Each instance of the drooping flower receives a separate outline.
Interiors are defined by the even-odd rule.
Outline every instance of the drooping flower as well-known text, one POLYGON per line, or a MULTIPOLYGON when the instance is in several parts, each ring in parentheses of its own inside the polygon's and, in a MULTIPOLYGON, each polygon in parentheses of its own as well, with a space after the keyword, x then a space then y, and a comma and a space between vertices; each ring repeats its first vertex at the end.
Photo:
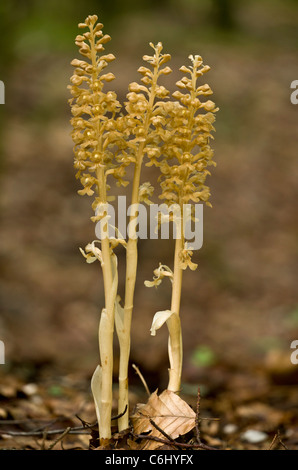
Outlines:
POLYGON ((152 197, 154 191, 154 187, 149 183, 151 182, 144 182, 139 188, 139 200, 140 202, 144 202, 148 205, 152 204, 152 201, 148 198, 152 197))
POLYGON ((183 270, 187 269, 188 266, 192 271, 193 271, 197 269, 198 265, 192 262, 191 259, 193 252, 187 245, 187 243, 185 243, 184 246, 179 255, 180 265, 183 270))
POLYGON ((85 250, 81 248, 79 248, 82 255, 86 258, 86 262, 89 264, 95 262, 97 259, 102 265, 103 261, 102 254, 101 250, 97 247, 95 245, 96 242, 100 243, 100 241, 98 240, 94 240, 94 241, 86 245, 85 250))
POLYGON ((173 273, 171 269, 167 266, 160 263, 158 268, 155 269, 153 273, 154 274, 153 279, 153 281, 145 281, 144 283, 146 287, 151 287, 155 286, 156 287, 162 283, 163 278, 168 277, 172 283, 173 275, 173 273))

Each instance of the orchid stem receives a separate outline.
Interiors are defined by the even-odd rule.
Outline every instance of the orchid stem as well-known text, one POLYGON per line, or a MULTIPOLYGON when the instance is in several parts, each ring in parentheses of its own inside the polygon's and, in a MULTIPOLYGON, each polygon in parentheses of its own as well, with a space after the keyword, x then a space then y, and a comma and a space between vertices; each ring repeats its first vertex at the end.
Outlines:
POLYGON ((180 390, 183 354, 182 347, 182 336, 180 318, 180 306, 182 283, 182 277, 183 271, 181 267, 181 263, 179 256, 183 246, 183 240, 182 237, 176 239, 175 246, 174 265, 172 289, 171 310, 173 313, 167 321, 167 325, 169 333, 168 347, 170 364, 169 375, 168 390, 178 393, 180 390))

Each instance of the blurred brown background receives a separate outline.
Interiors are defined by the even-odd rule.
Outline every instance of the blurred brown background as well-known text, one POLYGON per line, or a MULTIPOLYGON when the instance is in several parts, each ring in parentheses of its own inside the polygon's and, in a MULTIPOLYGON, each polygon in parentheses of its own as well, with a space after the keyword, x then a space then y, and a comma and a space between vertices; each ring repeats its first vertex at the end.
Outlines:
MULTIPOLYGON (((202 368, 222 363, 243 370, 250 368, 289 368, 296 374, 297 367, 290 364, 290 343, 298 337, 298 305, 297 288, 298 266, 298 229, 297 210, 298 188, 297 141, 298 107, 290 102, 290 83, 298 77, 298 2, 293 0, 254 0, 250 1, 214 0, 105 1, 88 0, 81 2, 51 0, 47 2, 7 0, 0 5, 0 79, 4 81, 6 103, 0 107, 1 187, 0 289, 1 299, 0 338, 6 344, 6 368, 48 363, 62 369, 92 373, 98 360, 97 332, 99 316, 103 303, 102 277, 99 264, 87 265, 78 250, 95 238, 90 199, 77 196, 79 185, 74 176, 67 87, 72 70, 69 62, 79 54, 74 43, 78 24, 89 14, 97 14, 112 38, 106 49, 118 57, 110 69, 118 76, 111 85, 123 102, 129 82, 138 80, 137 68, 142 64, 142 55, 150 53, 149 42, 163 41, 164 51, 172 54, 171 68, 175 71, 166 83, 172 91, 189 54, 200 54, 211 69, 206 79, 214 91, 214 100, 219 107, 214 145, 217 165, 208 181, 211 188, 213 209, 204 208, 204 245, 193 258, 200 265, 196 272, 185 271, 181 311, 185 350, 184 383, 196 383, 202 368)), ((166 384, 167 371, 167 332, 164 326, 153 339, 149 331, 154 312, 169 307, 170 289, 166 281, 157 290, 144 288, 144 280, 152 278, 152 272, 159 262, 172 265, 172 243, 147 241, 139 242, 140 259, 132 331, 131 360, 139 366, 152 385, 166 384)), ((118 251, 120 267, 123 272, 123 252, 118 251)), ((144 166, 143 182, 149 178, 144 166)))

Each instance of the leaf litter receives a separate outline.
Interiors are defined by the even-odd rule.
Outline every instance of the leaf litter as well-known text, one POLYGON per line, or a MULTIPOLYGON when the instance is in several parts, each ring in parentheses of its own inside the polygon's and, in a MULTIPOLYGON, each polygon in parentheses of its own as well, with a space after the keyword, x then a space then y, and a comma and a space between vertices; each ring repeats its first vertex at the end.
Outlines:
MULTIPOLYGON (((192 430, 195 426, 196 418, 196 414, 189 405, 176 394, 168 390, 164 390, 159 396, 156 390, 149 398, 147 404, 138 404, 134 413, 131 417, 134 433, 139 434, 150 433, 150 435, 161 439, 166 433, 172 440, 178 437, 186 434, 192 430), (159 429, 163 429, 163 434, 159 429), (153 421, 156 426, 151 422, 153 421)), ((161 446, 161 443, 154 441, 146 441, 142 448, 148 450, 153 450, 161 446)))
MULTIPOLYGON (((90 377, 80 373, 60 374, 49 366, 42 368, 35 376, 31 374, 29 379, 12 369, 0 374, 0 449, 35 450, 65 450, 69 449, 92 450, 114 449, 123 450, 140 450, 144 449, 173 450, 230 449, 245 450, 298 449, 298 430, 297 391, 294 385, 275 383, 271 376, 264 373, 255 374, 252 370, 233 370, 228 366, 222 365, 208 368, 208 377, 201 377, 202 398, 197 392, 199 387, 194 384, 183 384, 180 396, 172 392, 164 391, 158 395, 158 390, 148 395, 137 379, 132 378, 133 386, 130 392, 130 401, 132 412, 130 416, 130 427, 121 433, 117 432, 117 416, 115 411, 112 430, 112 439, 103 447, 99 443, 95 409, 90 393, 90 377), (243 439, 247 431, 256 431, 265 433, 263 442, 248 442, 252 439, 243 439), (226 379, 219 381, 219 376, 226 379)), ((112 408, 117 410, 117 393, 112 408)))

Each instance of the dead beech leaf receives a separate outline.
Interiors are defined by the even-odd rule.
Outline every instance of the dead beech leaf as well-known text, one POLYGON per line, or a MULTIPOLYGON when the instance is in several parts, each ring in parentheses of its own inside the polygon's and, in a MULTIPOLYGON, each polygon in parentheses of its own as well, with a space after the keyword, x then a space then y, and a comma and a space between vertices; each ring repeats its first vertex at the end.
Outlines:
MULTIPOLYGON (((195 426, 195 421, 196 415, 190 406, 175 393, 165 389, 158 397, 156 390, 149 398, 147 404, 137 404, 135 413, 131 417, 135 434, 141 434, 150 432, 150 436, 166 439, 150 422, 150 419, 169 436, 174 439, 191 431, 195 426)), ((164 444, 149 439, 142 448, 149 450, 156 449, 164 444)))

